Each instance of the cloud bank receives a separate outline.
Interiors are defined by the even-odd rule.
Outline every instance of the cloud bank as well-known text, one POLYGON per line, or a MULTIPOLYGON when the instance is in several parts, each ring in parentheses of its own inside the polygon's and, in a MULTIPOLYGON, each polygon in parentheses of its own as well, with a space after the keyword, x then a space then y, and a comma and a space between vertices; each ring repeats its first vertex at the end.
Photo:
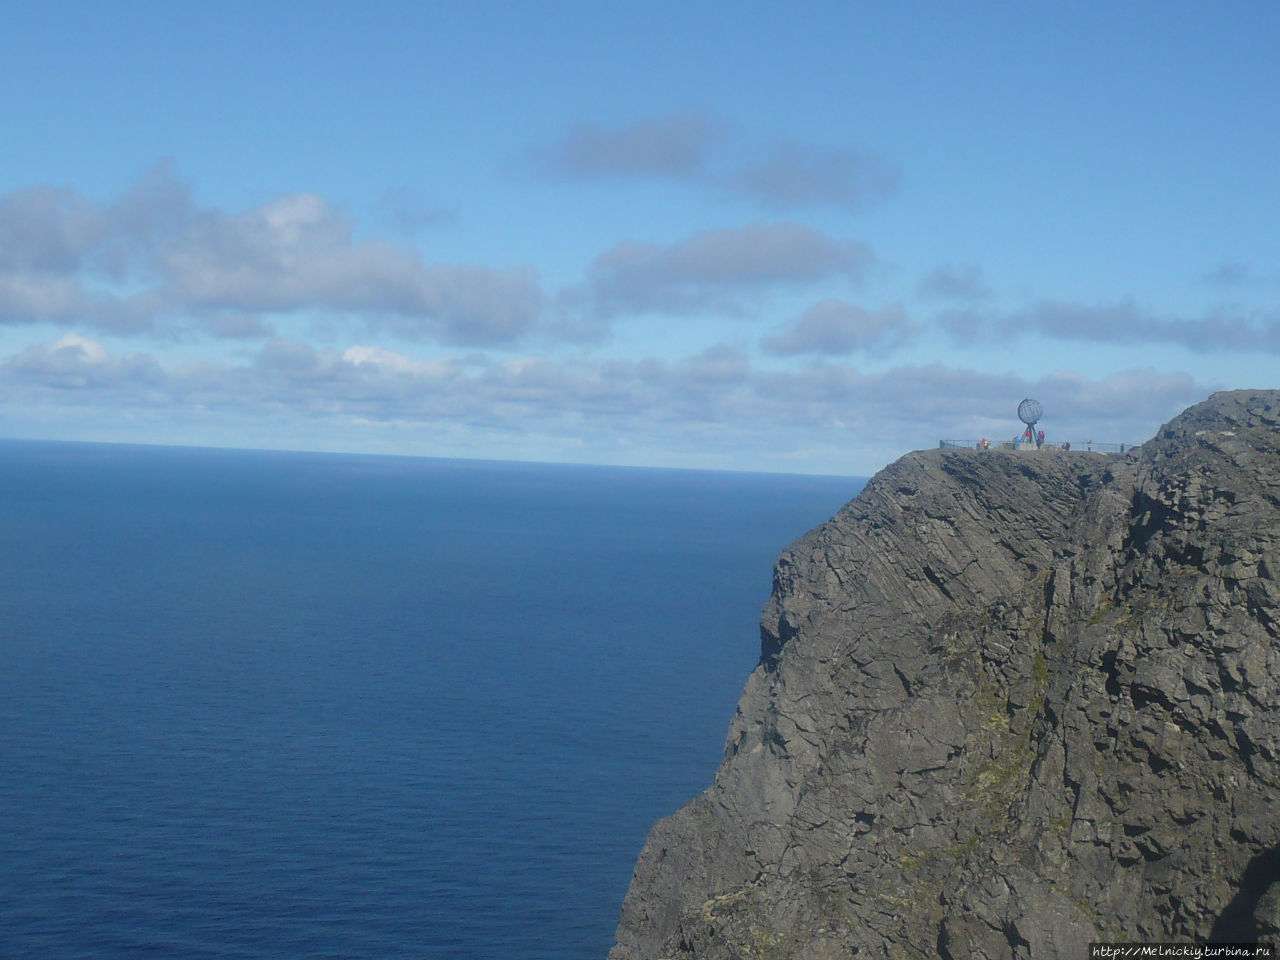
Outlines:
POLYGON ((192 327, 220 338, 266 334, 268 316, 306 311, 360 316, 373 326, 393 326, 399 334, 459 345, 489 345, 516 341, 533 328, 543 308, 544 295, 535 271, 528 267, 507 268, 426 263, 415 249, 381 240, 357 240, 351 221, 318 195, 300 192, 236 215, 198 207, 168 164, 161 164, 116 202, 103 205, 64 188, 36 187, 0 196, 0 323, 69 322, 115 334, 174 333, 192 327))
MULTIPOLYGON (((1065 373, 1032 379, 939 365, 901 366, 874 373, 822 360, 796 370, 767 369, 754 363, 745 351, 721 344, 682 358, 563 360, 534 355, 498 362, 481 356, 444 356, 426 361, 365 342, 327 351, 294 340, 270 339, 245 363, 164 364, 145 353, 115 354, 103 343, 76 333, 46 345, 34 346, 0 360, 0 400, 13 408, 119 410, 135 422, 176 416, 187 421, 222 415, 246 422, 283 420, 294 435, 359 445, 362 435, 388 426, 425 433, 465 428, 486 435, 547 435, 592 451, 593 458, 627 447, 697 458, 715 454, 718 465, 755 469, 788 469, 790 464, 845 473, 859 450, 899 452, 944 438, 1011 435, 1018 428, 1011 403, 1031 394, 1045 402, 1047 430, 1072 439, 1144 440, 1166 418, 1207 391, 1189 376, 1138 368, 1100 379, 1065 373)), ((880 466, 882 453, 871 453, 867 469, 880 466)))
MULTIPOLYGON (((35 187, 0 195, 0 327, 30 326, 37 341, 0 357, 0 398, 19 424, 27 414, 79 424, 96 417, 140 423, 218 418, 245 428, 272 421, 296 446, 361 448, 372 430, 488 438, 486 457, 542 438, 532 455, 647 460, 759 469, 871 469, 899 451, 948 438, 1012 435, 1010 403, 1033 394, 1051 411, 1046 426, 1072 439, 1142 440, 1162 421, 1209 390, 1188 375, 1144 368, 1143 346, 1274 355, 1280 352, 1280 312, 1226 307, 1197 318, 1162 317, 1126 299, 1090 305, 1046 298, 1011 307, 994 296, 980 267, 945 263, 914 282, 915 297, 871 299, 892 268, 857 240, 792 217, 698 230, 658 242, 636 239, 615 243, 585 261, 580 281, 548 291, 532 267, 433 262, 403 236, 451 217, 402 195, 403 229, 386 237, 363 235, 345 213, 319 194, 299 192, 236 212, 201 206, 169 165, 163 163, 107 203, 61 187, 35 187), (1098 344, 1134 358, 1131 369, 1103 378, 1059 372, 1034 378, 939 363, 911 366, 893 358, 932 339, 967 346, 1024 341, 1098 344), (200 361, 182 360, 168 340, 225 340, 200 361), (642 357, 644 325, 660 318, 670 354, 642 357), (628 322, 632 345, 607 356, 601 343, 628 322), (151 352, 121 348, 124 338, 150 343, 151 352)), ((584 181, 661 179, 729 192, 762 208, 852 208, 893 187, 893 170, 836 148, 779 143, 735 161, 727 125, 692 114, 609 129, 581 127, 542 158, 547 174, 584 181)), ((1249 283, 1249 274, 1223 268, 1218 285, 1249 283)))

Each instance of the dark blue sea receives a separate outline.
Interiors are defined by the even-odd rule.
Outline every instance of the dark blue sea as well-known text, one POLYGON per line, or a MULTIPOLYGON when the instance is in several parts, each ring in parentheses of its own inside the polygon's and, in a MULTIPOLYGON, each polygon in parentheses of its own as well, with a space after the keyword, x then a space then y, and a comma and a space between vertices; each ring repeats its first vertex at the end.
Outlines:
POLYGON ((739 692, 758 655, 758 620, 778 552, 857 493, 862 480, 490 462, 0 441, 0 956, 7 958, 450 958, 604 958, 635 860, 649 826, 709 785, 739 692))

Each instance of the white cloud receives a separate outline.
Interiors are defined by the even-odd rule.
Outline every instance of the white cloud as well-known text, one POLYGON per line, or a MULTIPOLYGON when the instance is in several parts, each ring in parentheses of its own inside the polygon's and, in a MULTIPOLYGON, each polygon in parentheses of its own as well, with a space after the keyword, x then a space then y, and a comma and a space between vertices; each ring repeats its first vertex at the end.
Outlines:
POLYGON ((869 374, 852 365, 821 362, 796 370, 761 369, 743 351, 721 344, 680 360, 556 360, 534 354, 499 363, 460 362, 448 357, 414 356, 360 343, 339 351, 319 351, 295 341, 270 340, 249 363, 210 362, 166 369, 146 355, 115 356, 103 343, 73 333, 48 346, 34 346, 0 361, 0 402, 45 411, 95 409, 102 417, 179 418, 186 424, 216 413, 244 425, 271 419, 286 424, 295 444, 320 448, 359 445, 359 424, 395 424, 398 429, 492 438, 484 456, 510 455, 515 438, 536 434, 589 460, 610 461, 626 442, 631 454, 666 463, 856 473, 875 469, 907 449, 933 446, 938 440, 1009 436, 1018 430, 1015 407, 1023 396, 1035 396, 1045 404, 1044 428, 1053 438, 1140 441, 1152 435, 1160 423, 1210 391, 1186 374, 1137 369, 1101 379, 1067 371, 1034 379, 942 366, 903 366, 869 374))
POLYGON ((39 186, 15 191, 0 197, 0 269, 7 271, 62 272, 80 268, 87 256, 102 240, 107 229, 108 211, 71 191, 48 186, 39 186))
POLYGON ((697 180, 705 175, 708 150, 723 136, 723 125, 705 114, 683 113, 669 116, 640 120, 610 128, 589 124, 577 125, 550 147, 534 153, 534 165, 546 174, 573 179, 666 178, 697 180))
POLYGON ((891 195, 897 188, 901 177, 897 166, 878 153, 849 146, 754 138, 735 131, 732 124, 705 113, 694 112, 647 118, 611 127, 585 124, 574 127, 553 144, 532 154, 532 168, 545 175, 579 181, 657 179, 681 182, 725 197, 746 199, 773 211, 815 208, 859 210, 891 195))
POLYGON ((435 377, 455 375, 458 371, 456 363, 450 358, 428 362, 415 359, 403 354, 376 346, 364 345, 354 345, 343 351, 342 360, 355 368, 366 367, 381 373, 435 377))
POLYGON ((672 313, 709 310, 732 314, 741 312, 754 296, 767 289, 813 283, 831 278, 858 280, 874 260, 869 248, 854 241, 834 239, 804 224, 755 222, 744 227, 704 231, 672 244, 623 243, 598 256, 590 270, 590 289, 597 309, 602 315, 650 311, 672 313))
POLYGON ((282 338, 273 338, 262 345, 255 359, 255 365, 260 369, 273 371, 289 376, 318 373, 322 368, 322 354, 310 345, 300 341, 282 338))
POLYGON ((285 197, 236 217, 211 212, 198 217, 164 253, 164 272, 170 292, 181 302, 241 311, 274 312, 308 309, 361 312, 375 326, 391 326, 400 334, 464 344, 489 344, 515 341, 532 327, 541 309, 542 295, 535 272, 529 269, 501 270, 484 267, 424 264, 415 251, 380 241, 355 242, 351 223, 314 194, 285 197))
POLYGON ((948 300, 971 301, 986 299, 990 292, 985 282, 981 269, 975 265, 960 267, 949 264, 945 264, 934 269, 922 278, 918 286, 918 292, 923 296, 948 300))
POLYGON ((388 324, 404 335, 452 343, 484 345, 515 342, 533 329, 542 313, 543 293, 533 269, 425 263, 415 248, 378 239, 357 240, 351 221, 315 193, 284 196, 241 214, 197 207, 168 165, 159 166, 112 204, 99 204, 68 190, 40 187, 0 196, 0 323, 71 322, 117 333, 169 333, 193 327, 220 337, 268 336, 271 328, 264 317, 302 311, 358 316, 375 328, 388 324))
POLYGON ((900 170, 886 158, 876 153, 841 147, 784 142, 771 147, 761 160, 749 162, 727 178, 727 186, 774 208, 829 207, 858 210, 876 203, 895 192, 900 182, 900 170))
POLYGON ((66 320, 73 317, 91 303, 84 290, 73 279, 50 272, 24 269, 12 269, 0 273, 0 323, 66 320))
POLYGON ((108 406, 114 404, 149 404, 167 395, 164 389, 168 377, 158 361, 140 352, 116 357, 103 342, 68 331, 51 345, 31 345, 21 351, 0 360, 0 394, 11 402, 26 402, 38 396, 56 403, 71 399, 78 402, 85 396, 108 406))
POLYGON ((910 342, 916 334, 916 327, 909 320, 901 304, 893 304, 880 310, 869 310, 840 300, 828 299, 818 303, 762 341, 764 350, 777 355, 797 355, 806 354, 841 356, 859 352, 881 355, 888 354, 910 342))
POLYGON ((110 352, 102 342, 82 336, 74 332, 67 332, 52 347, 50 352, 55 355, 73 355, 78 361, 94 364, 102 364, 110 361, 110 352))

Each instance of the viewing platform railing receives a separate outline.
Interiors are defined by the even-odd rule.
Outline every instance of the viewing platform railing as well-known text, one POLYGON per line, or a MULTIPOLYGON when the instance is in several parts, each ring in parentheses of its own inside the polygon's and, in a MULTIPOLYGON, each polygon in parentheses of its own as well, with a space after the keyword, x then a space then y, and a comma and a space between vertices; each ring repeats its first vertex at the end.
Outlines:
MULTIPOLYGON (((1079 441, 1070 441, 1066 443, 1045 441, 1040 449, 1065 450, 1074 453, 1078 452, 1109 453, 1127 453, 1141 444, 1122 442, 1079 441)), ((1037 450, 1036 443, 1022 440, 1010 441, 989 441, 989 448, 994 449, 1018 451, 1028 449, 1037 450)), ((981 449, 982 445, 980 441, 939 440, 939 449, 981 449)))

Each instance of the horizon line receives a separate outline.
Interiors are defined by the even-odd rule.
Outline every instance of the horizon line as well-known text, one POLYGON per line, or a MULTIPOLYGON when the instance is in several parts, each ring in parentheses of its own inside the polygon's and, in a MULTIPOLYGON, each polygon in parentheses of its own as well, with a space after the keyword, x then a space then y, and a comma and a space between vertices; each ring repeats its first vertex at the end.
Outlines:
POLYGON ((157 450, 163 449, 218 452, 341 457, 365 457, 389 459, 426 460, 489 464, 532 465, 558 467, 581 467, 607 469, 791 477, 808 477, 867 481, 871 475, 817 472, 773 471, 725 468, 605 463, 593 461, 548 460, 489 457, 456 457, 427 454, 356 451, 293 447, 245 447, 230 445, 168 443, 121 440, 98 440, 11 436, 0 436, 0 444, 19 443, 92 446, 135 447, 157 450))

